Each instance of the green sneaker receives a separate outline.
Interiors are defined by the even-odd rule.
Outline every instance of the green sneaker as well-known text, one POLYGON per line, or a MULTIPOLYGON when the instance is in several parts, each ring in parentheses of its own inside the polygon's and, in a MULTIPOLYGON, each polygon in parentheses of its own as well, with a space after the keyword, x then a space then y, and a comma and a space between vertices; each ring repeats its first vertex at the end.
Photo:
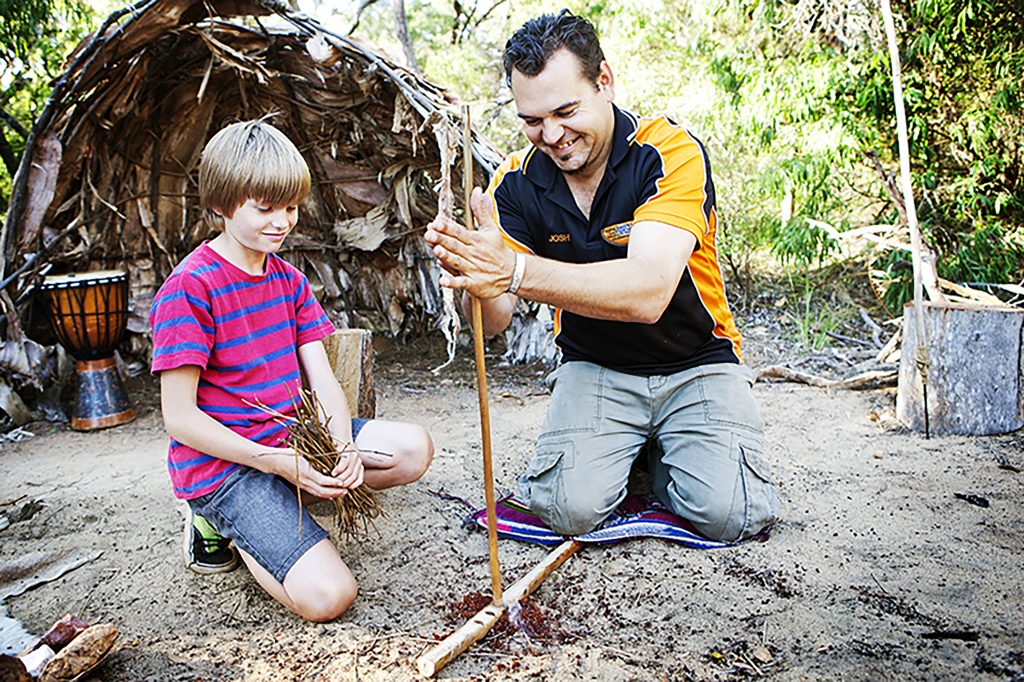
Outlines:
POLYGON ((229 540, 219 535, 206 519, 193 513, 190 506, 186 504, 186 519, 183 535, 183 554, 186 567, 199 574, 211 574, 229 572, 237 567, 239 558, 237 552, 231 545, 229 540))

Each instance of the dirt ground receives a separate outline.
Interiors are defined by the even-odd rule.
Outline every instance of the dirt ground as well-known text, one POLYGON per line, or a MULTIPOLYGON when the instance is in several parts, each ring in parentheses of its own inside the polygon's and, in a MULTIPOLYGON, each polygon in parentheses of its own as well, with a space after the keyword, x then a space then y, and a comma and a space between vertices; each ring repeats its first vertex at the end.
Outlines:
MULTIPOLYGON (((754 389, 767 423, 767 451, 780 487, 784 515, 768 542, 700 552, 653 539, 584 549, 549 578, 528 602, 532 635, 508 628, 469 650, 440 673, 442 679, 534 680, 857 679, 1024 679, 1024 445, 1024 435, 925 438, 894 423, 892 391, 832 392, 794 384, 758 383, 754 389), (984 497, 986 507, 956 495, 984 497)), ((426 424, 438 447, 433 467, 418 484, 380 495, 390 515, 378 524, 381 538, 359 544, 340 544, 340 552, 360 581, 360 596, 352 610, 330 625, 304 623, 265 596, 244 569, 205 578, 183 569, 180 550, 181 508, 171 496, 156 386, 147 376, 128 382, 139 417, 130 425, 82 434, 59 425, 32 424, 33 438, 0 444, 0 511, 15 522, 0 531, 0 563, 39 550, 101 550, 99 558, 4 603, 7 611, 32 633, 41 633, 63 613, 73 612, 90 622, 114 621, 122 637, 95 680, 415 680, 414 657, 465 621, 467 595, 489 591, 486 534, 462 528, 467 508, 437 492, 483 504, 478 408, 471 352, 463 348, 454 367, 435 377, 428 370, 441 360, 437 345, 421 345, 382 353, 377 366, 378 416, 426 424)), ((508 491, 527 460, 548 398, 539 367, 507 369, 491 356, 489 370, 496 485, 508 491)), ((545 556, 546 549, 502 540, 499 552, 507 585, 545 556)), ((755 367, 774 360, 772 347, 756 327, 747 332, 749 362, 755 367)))

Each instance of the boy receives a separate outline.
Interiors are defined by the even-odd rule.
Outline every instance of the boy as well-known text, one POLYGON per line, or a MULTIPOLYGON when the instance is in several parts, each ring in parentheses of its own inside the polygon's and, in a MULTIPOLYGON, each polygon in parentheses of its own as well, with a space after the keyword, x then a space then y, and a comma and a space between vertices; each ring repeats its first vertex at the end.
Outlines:
POLYGON ((198 247, 180 263, 156 295, 150 317, 154 340, 153 373, 160 377, 163 420, 171 440, 168 463, 175 495, 186 501, 196 521, 187 528, 190 557, 204 573, 231 569, 234 556, 212 527, 231 540, 256 580, 270 595, 308 621, 328 621, 343 613, 355 599, 357 584, 324 530, 302 509, 301 535, 296 487, 317 498, 335 499, 365 482, 377 490, 418 480, 430 464, 434 448, 427 432, 417 425, 353 419, 320 341, 335 330, 311 292, 307 278, 275 254, 298 220, 298 206, 308 194, 311 174, 300 153, 285 135, 262 119, 231 124, 216 134, 203 150, 200 166, 199 193, 206 223, 221 234, 198 247), (261 403, 285 414, 293 412, 291 397, 298 394, 302 374, 331 417, 329 427, 339 447, 349 450, 330 477, 319 473, 283 443, 287 430, 254 405, 261 403))

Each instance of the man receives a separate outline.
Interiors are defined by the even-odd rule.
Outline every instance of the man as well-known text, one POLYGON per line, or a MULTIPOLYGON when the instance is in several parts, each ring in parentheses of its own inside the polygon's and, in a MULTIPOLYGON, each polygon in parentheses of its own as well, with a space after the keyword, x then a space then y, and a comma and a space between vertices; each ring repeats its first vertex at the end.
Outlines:
POLYGON ((642 451, 648 453, 656 497, 710 538, 731 541, 753 536, 775 520, 779 501, 763 451, 763 424, 751 392, 752 375, 741 363, 740 338, 726 303, 714 238, 716 229, 715 194, 707 158, 701 142, 665 118, 641 119, 613 105, 615 80, 591 23, 565 10, 529 21, 505 44, 504 71, 531 147, 511 155, 498 169, 487 193, 473 192, 473 208, 479 232, 439 218, 429 226, 425 236, 444 269, 441 285, 464 290, 463 308, 472 294, 481 299, 485 335, 500 333, 509 323, 519 295, 555 307, 555 338, 562 352, 547 416, 537 440, 534 458, 519 482, 523 501, 558 533, 579 534, 592 530, 623 500, 632 463, 642 451))

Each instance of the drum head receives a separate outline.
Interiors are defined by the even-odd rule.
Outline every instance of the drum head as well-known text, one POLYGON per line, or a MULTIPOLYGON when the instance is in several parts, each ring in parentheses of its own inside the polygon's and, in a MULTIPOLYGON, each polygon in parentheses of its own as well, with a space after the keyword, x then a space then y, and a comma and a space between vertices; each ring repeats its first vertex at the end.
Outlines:
POLYGON ((127 272, 120 270, 105 270, 77 273, 71 273, 45 277, 41 288, 44 289, 92 285, 97 284, 113 283, 127 279, 127 272))

